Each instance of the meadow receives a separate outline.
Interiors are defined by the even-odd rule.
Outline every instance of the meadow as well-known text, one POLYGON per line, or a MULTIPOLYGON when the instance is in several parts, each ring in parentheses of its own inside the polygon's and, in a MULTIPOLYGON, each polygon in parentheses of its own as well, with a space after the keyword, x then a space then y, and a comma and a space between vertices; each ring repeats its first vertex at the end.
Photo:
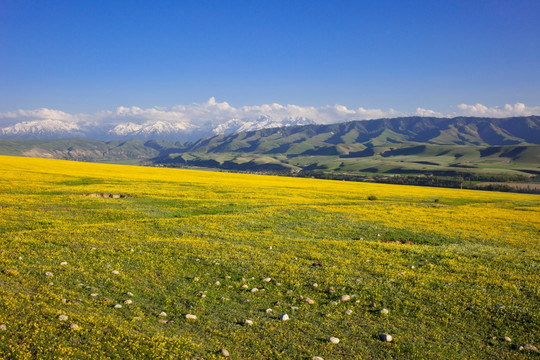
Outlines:
POLYGON ((540 196, 532 195, 239 174, 0 156, 0 358, 12 359, 221 359, 225 348, 232 359, 391 359, 517 359, 538 358, 538 353, 521 345, 540 346, 540 196), (380 341, 383 333, 392 335, 392 342, 380 341), (329 337, 338 337, 340 343, 329 342, 329 337))

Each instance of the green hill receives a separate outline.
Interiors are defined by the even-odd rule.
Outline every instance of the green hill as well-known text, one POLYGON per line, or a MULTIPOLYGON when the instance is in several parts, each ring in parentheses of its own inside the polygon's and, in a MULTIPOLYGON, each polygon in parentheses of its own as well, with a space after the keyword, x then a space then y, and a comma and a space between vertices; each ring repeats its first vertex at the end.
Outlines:
POLYGON ((361 121, 327 125, 310 125, 268 129, 203 138, 193 143, 136 140, 106 142, 84 139, 42 140, 0 140, 0 154, 101 162, 110 162, 179 167, 202 167, 238 171, 278 173, 341 179, 371 179, 375 175, 387 177, 395 175, 451 177, 465 178, 471 181, 526 181, 532 176, 540 174, 540 116, 531 116, 500 119, 463 117, 443 118, 415 117, 361 121))

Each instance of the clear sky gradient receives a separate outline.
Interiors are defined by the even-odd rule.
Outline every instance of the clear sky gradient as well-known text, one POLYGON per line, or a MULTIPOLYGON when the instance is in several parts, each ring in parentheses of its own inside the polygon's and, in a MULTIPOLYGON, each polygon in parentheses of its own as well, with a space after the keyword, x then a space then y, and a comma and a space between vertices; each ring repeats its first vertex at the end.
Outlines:
POLYGON ((211 96, 236 106, 270 103, 316 106, 342 104, 352 108, 391 108, 407 111, 420 107, 447 112, 460 103, 499 106, 520 102, 530 105, 540 105, 540 1, 455 0, 441 1, 265 1, 196 0, 192 1, 54 1, 0 0, 0 112, 46 107, 71 112, 92 112, 124 106, 152 107, 205 102, 211 96))

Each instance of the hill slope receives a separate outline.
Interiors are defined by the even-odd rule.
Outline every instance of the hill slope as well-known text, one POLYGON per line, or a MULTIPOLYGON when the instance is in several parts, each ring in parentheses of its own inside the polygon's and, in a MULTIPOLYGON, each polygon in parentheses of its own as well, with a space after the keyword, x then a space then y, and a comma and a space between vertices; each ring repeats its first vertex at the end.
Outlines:
POLYGON ((241 171, 256 171, 289 173, 342 178, 370 174, 427 174, 453 176, 462 175, 488 178, 495 175, 505 177, 526 176, 540 174, 540 116, 530 116, 504 119, 459 117, 454 119, 418 117, 357 121, 339 124, 294 126, 253 131, 204 138, 192 143, 135 140, 106 142, 73 139, 55 140, 0 140, 0 153, 6 154, 90 161, 152 164, 168 166, 196 166, 241 171))
POLYGON ((267 129, 228 135, 221 135, 200 140, 189 147, 189 151, 200 152, 234 152, 279 153, 312 155, 317 154, 346 154, 358 144, 368 147, 380 145, 413 142, 443 145, 499 145, 540 144, 540 116, 501 119, 489 118, 466 118, 462 117, 449 119, 442 118, 415 117, 361 121, 327 125, 312 125, 267 129))
POLYGON ((538 276, 540 209, 539 196, 403 186, 114 165, 0 156, 0 326, 0 354, 7 359, 218 359, 218 349, 227 349, 233 359, 312 359, 315 355, 328 359, 535 359, 539 355, 518 350, 525 343, 540 347, 540 305, 538 301, 538 276), (379 333, 391 334, 392 344, 379 340, 379 333), (125 197, 92 196, 88 194, 121 194, 125 197), (330 336, 340 338, 339 345, 328 342, 330 336), (288 314, 290 321, 280 321, 281 314, 288 314))
POLYGON ((478 174, 526 175, 540 173, 540 116, 503 119, 475 118, 460 118, 448 119, 416 117, 362 121, 328 125, 312 125, 261 130, 228 135, 223 135, 202 139, 177 152, 171 151, 157 158, 155 162, 171 165, 190 165, 242 170, 300 172, 345 174, 374 173, 397 174, 441 174, 454 175, 459 173, 478 174))

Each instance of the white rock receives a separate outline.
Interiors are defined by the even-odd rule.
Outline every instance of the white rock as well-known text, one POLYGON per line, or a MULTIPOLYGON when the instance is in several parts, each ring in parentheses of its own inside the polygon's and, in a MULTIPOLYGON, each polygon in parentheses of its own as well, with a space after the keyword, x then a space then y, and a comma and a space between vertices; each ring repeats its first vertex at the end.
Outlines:
POLYGON ((68 320, 68 316, 66 315, 59 315, 58 318, 58 320, 62 321, 66 321, 68 320))
POLYGON ((224 357, 228 357, 230 356, 229 352, 225 349, 220 349, 219 354, 224 357))
POLYGON ((260 290, 257 288, 252 288, 251 291, 253 293, 257 292, 260 290))
POLYGON ((277 281, 276 286, 281 286, 282 285, 279 281, 278 283, 277 281))
POLYGON ((264 311, 267 313, 271 313, 273 310, 270 308, 269 308, 264 311))
POLYGON ((50 276, 50 277, 54 276, 52 272, 45 272, 45 276, 50 276))
POLYGON ((335 305, 334 306, 338 304, 336 301, 332 301, 331 304, 331 305, 335 305))
POLYGON ((220 285, 222 284, 218 281, 217 281, 213 284, 216 285, 220 285))
POLYGON ((49 285, 52 286, 55 284, 52 282, 50 282, 49 285))
POLYGON ((114 270, 113 269, 112 274, 118 275, 119 273, 119 271, 118 270, 114 270))
POLYGON ((0 324, 0 330, 5 331, 7 330, 7 328, 5 324, 0 324))
POLYGON ((349 309, 344 312, 348 315, 350 315, 354 312, 353 311, 349 309))
POLYGON ((315 288, 318 288, 319 284, 318 286, 318 283, 314 283, 311 285, 315 288))
POLYGON ((291 306, 291 310, 297 310, 300 308, 296 306, 291 306))
POLYGON ((198 282, 199 281, 199 277, 195 277, 194 276, 193 281, 198 282))
POLYGON ((379 335, 379 339, 384 342, 392 342, 393 340, 392 336, 388 334, 383 333, 379 335))
POLYGON ((225 276, 226 279, 231 279, 231 276, 225 276))
POLYGON ((132 300, 128 299, 124 301, 124 304, 129 305, 133 304, 132 303, 132 300))
POLYGON ((59 264, 63 266, 69 264, 65 261, 64 261, 59 264))
POLYGON ((120 304, 115 304, 114 307, 115 308, 120 309, 118 308, 122 308, 122 305, 120 304))
POLYGON ((74 323, 70 325, 70 329, 74 330, 78 330, 81 328, 76 324, 74 323))
POLYGON ((270 247, 267 249, 272 250, 272 246, 268 246, 270 247))
POLYGON ((243 289, 247 289, 250 287, 246 284, 244 284, 240 287, 243 289))
POLYGON ((289 320, 289 318, 288 314, 284 314, 280 316, 280 320, 285 321, 289 320))
POLYGON ((97 293, 91 293, 90 296, 95 298, 96 297, 100 295, 97 293))
POLYGON ((380 313, 383 314, 388 314, 389 312, 389 310, 385 308, 384 308, 380 310, 380 313))
POLYGON ((244 325, 249 326, 253 325, 253 321, 248 319, 249 320, 245 320, 244 323, 244 325))
POLYGON ((161 312, 160 312, 158 316, 165 317, 167 316, 167 313, 163 311, 161 312))
POLYGON ((311 304, 310 305, 315 303, 316 302, 312 299, 308 297, 307 296, 304 300, 307 304, 311 304))
POLYGON ((342 302, 346 302, 350 300, 350 296, 348 295, 343 295, 340 297, 340 301, 342 302))
POLYGON ((336 337, 331 337, 327 340, 333 344, 337 344, 341 341, 336 337))
POLYGON ((537 353, 538 351, 538 350, 534 345, 530 344, 522 344, 524 345, 520 345, 518 349, 520 351, 527 351, 531 353, 537 353))
POLYGON ((271 282, 272 279, 269 277, 267 277, 261 280, 264 282, 271 282))
POLYGON ((197 316, 192 314, 186 314, 185 317, 187 320, 196 320, 197 318, 197 316))
POLYGON ((127 293, 126 291, 126 295, 128 296, 132 296, 130 297, 134 296, 134 294, 128 291, 127 293))
POLYGON ((318 356, 314 356, 310 359, 313 360, 324 360, 322 357, 318 356))

